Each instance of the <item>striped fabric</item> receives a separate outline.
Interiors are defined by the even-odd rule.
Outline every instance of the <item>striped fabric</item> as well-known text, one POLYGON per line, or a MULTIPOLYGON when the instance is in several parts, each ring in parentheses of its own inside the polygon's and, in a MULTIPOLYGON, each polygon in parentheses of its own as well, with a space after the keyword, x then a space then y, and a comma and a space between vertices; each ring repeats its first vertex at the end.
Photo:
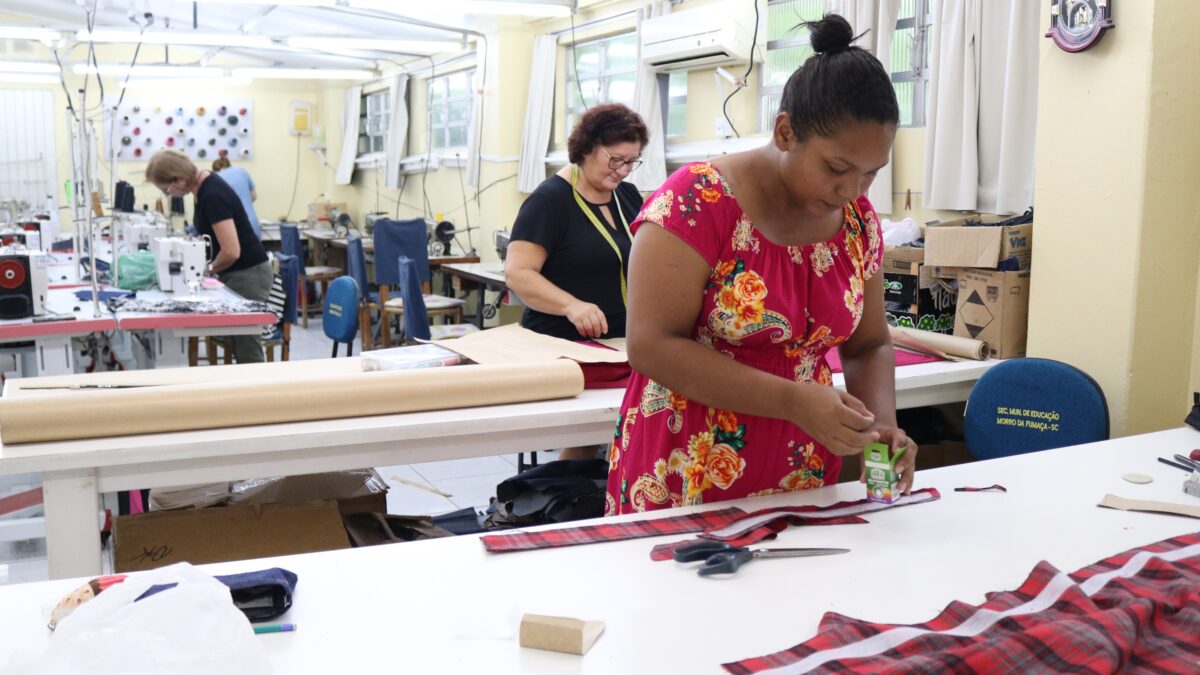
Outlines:
POLYGON ((284 290, 282 278, 279 274, 275 274, 273 280, 267 303, 277 320, 275 324, 262 326, 261 335, 264 340, 280 339, 281 333, 281 324, 286 301, 286 294, 284 290))
POLYGON ((1017 590, 991 594, 980 607, 954 602, 928 623, 909 625, 867 623, 833 613, 825 614, 816 637, 782 652, 723 665, 728 672, 740 674, 821 672, 854 673, 939 673, 1146 672, 1169 673, 1199 672, 1200 664, 1200 533, 1193 533, 1117 554, 1069 575, 1042 561, 1017 590))
POLYGON ((488 552, 506 552, 577 545, 702 531, 723 526, 745 516, 747 512, 735 507, 677 516, 625 522, 607 522, 602 524, 567 528, 515 532, 510 534, 485 536, 480 538, 488 552))

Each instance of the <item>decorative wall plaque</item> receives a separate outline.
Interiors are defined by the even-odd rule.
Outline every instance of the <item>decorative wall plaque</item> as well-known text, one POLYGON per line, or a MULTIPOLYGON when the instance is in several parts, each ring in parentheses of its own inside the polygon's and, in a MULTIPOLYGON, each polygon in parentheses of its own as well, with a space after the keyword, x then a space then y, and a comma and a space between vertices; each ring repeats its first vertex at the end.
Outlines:
POLYGON ((1051 18, 1050 28, 1046 36, 1052 38, 1061 49, 1070 52, 1078 52, 1088 49, 1098 42, 1105 30, 1113 27, 1111 4, 1115 0, 1050 0, 1051 18))

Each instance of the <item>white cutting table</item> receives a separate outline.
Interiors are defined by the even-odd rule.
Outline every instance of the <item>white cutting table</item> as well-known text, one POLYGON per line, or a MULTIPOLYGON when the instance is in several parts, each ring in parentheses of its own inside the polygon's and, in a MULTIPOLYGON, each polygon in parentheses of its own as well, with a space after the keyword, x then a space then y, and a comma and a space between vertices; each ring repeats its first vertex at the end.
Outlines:
MULTIPOLYGON (((851 553, 826 557, 755 560, 725 579, 699 578, 689 565, 649 560, 651 546, 688 535, 489 555, 475 536, 205 566, 213 574, 282 566, 300 575, 292 610, 279 621, 297 623, 297 632, 260 636, 278 674, 339 673, 384 662, 386 669, 414 673, 717 673, 721 663, 779 651, 812 637, 824 612, 833 611, 872 621, 910 623, 928 620, 952 600, 980 604, 986 592, 1016 588, 1041 559, 1069 573, 1117 552, 1198 530, 1196 519, 1097 508, 1104 494, 1196 504, 1200 501, 1181 492, 1185 474, 1154 459, 1200 446, 1200 432, 1185 428, 1082 446, 920 472, 916 486, 939 488, 941 501, 868 515, 869 524, 789 528, 771 546, 847 547, 851 553), (605 620, 607 630, 585 657, 521 649, 515 641, 511 618, 525 612, 605 620), (955 493, 953 487, 1004 484, 1008 493, 955 493), (1133 485, 1120 477, 1131 470, 1155 477, 1150 485, 1133 485)), ((82 582, 81 578, 0 588, 0 665, 19 647, 38 648, 50 639, 43 611, 82 582)), ((825 504, 864 496, 862 485, 846 483, 821 489, 722 504, 754 509, 770 505, 825 504)))
MULTIPOLYGON (((298 474, 486 456, 610 442, 623 389, 589 390, 572 399, 427 412, 106 438, 0 446, 0 474, 43 472, 49 576, 58 578, 100 573, 101 551, 96 533, 98 495, 103 492, 172 486, 270 476, 298 474)), ((906 408, 965 400, 975 381, 997 361, 915 364, 897 369, 897 407, 906 408)), ((835 385, 842 386, 841 374, 835 376, 835 385)))

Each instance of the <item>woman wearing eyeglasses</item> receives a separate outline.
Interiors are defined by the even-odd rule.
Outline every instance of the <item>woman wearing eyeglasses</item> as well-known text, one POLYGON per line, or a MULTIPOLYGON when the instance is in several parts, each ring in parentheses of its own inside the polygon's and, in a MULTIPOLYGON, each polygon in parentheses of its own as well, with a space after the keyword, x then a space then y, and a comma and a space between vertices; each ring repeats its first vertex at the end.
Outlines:
POLYGON ((506 257, 506 284, 526 304, 521 325, 539 333, 572 340, 625 336, 626 273, 632 237, 629 228, 644 202, 636 187, 624 180, 641 164, 640 155, 648 140, 648 130, 639 115, 622 104, 603 104, 588 109, 578 121, 568 140, 569 164, 541 184, 524 202, 514 223, 506 257))

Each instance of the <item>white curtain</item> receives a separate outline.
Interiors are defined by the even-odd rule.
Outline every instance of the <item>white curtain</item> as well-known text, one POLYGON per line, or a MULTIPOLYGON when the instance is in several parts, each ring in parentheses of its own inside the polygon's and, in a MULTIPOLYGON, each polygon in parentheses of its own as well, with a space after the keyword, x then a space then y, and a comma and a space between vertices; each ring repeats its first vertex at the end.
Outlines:
POLYGON ((931 74, 927 97, 927 110, 925 152, 924 207, 933 209, 976 210, 979 179, 979 163, 977 137, 979 94, 979 35, 982 0, 932 0, 932 35, 931 74))
POLYGON ((637 77, 633 109, 643 118, 649 133, 648 143, 642 152, 643 166, 629 176, 629 180, 643 192, 654 191, 667 180, 665 153, 665 143, 664 104, 658 84, 658 73, 641 63, 640 47, 641 39, 641 25, 644 20, 670 14, 670 4, 668 0, 655 0, 638 11, 637 29, 639 49, 637 77))
POLYGON ((385 187, 399 189, 401 185, 401 161, 406 156, 409 124, 409 118, 406 98, 409 76, 401 74, 393 76, 390 89, 390 103, 391 117, 386 146, 386 168, 385 187))
POLYGON ((342 147, 336 174, 335 183, 339 185, 349 185, 352 179, 357 155, 362 87, 351 87, 346 90, 344 97, 342 115, 342 147))
POLYGON ((1006 2, 984 2, 982 14, 981 67, 979 117, 979 181, 977 210, 988 213, 1007 214, 1022 213, 1033 204, 1039 56, 1040 24, 1039 4, 1011 0, 1006 2))
MULTIPOLYGON (((842 15, 851 26, 856 36, 865 33, 855 44, 877 57, 886 72, 890 73, 894 70, 891 60, 891 49, 902 0, 830 0, 827 4, 828 11, 842 15)), ((881 214, 891 214, 893 209, 893 193, 892 164, 890 156, 888 165, 879 171, 867 194, 876 211, 881 214)))
POLYGON ((531 194, 546 177, 545 157, 548 149, 552 127, 556 59, 558 46, 556 37, 551 35, 539 35, 535 42, 530 76, 528 100, 524 124, 518 171, 518 191, 531 194))
POLYGON ((484 95, 481 85, 483 78, 482 69, 486 67, 486 62, 477 58, 477 63, 481 65, 475 70, 470 84, 472 95, 468 131, 468 150, 465 171, 465 185, 472 187, 479 187, 483 99, 484 95))
POLYGON ((1020 213, 1032 205, 1035 142, 1040 18, 1036 4, 1013 0, 933 0, 931 79, 927 102, 924 201, 926 208, 968 210, 1002 214, 1020 213))

